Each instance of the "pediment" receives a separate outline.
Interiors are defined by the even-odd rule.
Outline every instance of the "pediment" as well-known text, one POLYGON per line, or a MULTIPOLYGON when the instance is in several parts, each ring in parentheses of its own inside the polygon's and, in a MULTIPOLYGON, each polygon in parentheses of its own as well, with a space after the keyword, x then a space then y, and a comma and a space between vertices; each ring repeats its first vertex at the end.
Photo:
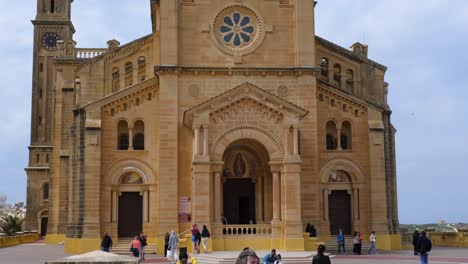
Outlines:
POLYGON ((188 127, 197 126, 202 123, 217 122, 215 121, 232 114, 247 113, 253 110, 257 113, 261 113, 263 119, 269 119, 276 124, 286 116, 291 116, 296 119, 299 120, 308 114, 308 111, 280 97, 248 82, 229 90, 200 104, 189 109, 184 112, 184 125, 188 127))

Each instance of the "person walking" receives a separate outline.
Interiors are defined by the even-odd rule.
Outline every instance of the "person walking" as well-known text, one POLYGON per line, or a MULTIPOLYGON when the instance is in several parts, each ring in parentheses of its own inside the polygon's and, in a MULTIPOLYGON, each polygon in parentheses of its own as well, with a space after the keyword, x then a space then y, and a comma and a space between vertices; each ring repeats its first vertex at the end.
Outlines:
POLYGON ((341 254, 341 247, 343 250, 343 254, 346 255, 345 242, 345 240, 342 229, 339 229, 339 232, 337 236, 338 252, 338 254, 341 254))
POLYGON ((331 260, 330 260, 329 256, 325 255, 325 251, 326 249, 325 245, 319 245, 317 249, 317 255, 314 256, 312 260, 312 264, 331 264, 331 260))
POLYGON ((109 252, 112 247, 112 243, 113 243, 111 238, 108 234, 107 232, 104 232, 101 244, 101 250, 105 252, 109 252))
POLYGON ((282 258, 281 254, 278 254, 277 256, 277 260, 275 260, 274 264, 284 264, 283 260, 282 262, 282 258))
POLYGON ((414 250, 414 255, 418 255, 418 253, 416 249, 416 245, 419 238, 419 231, 417 230, 416 229, 413 235, 413 240, 412 242, 414 250))
POLYGON ((170 235, 169 232, 166 232, 165 237, 164 252, 164 257, 167 257, 168 246, 169 242, 170 235))
POLYGON ((140 257, 141 247, 141 243, 138 237, 139 236, 135 236, 131 243, 131 247, 130 250, 133 256, 138 258, 140 257))
POLYGON ((206 225, 203 225, 202 231, 201 234, 201 239, 205 255, 207 252, 207 244, 209 237, 210 239, 210 234, 209 230, 208 230, 206 225))
POLYGON ((371 247, 369 248, 368 253, 369 254, 371 254, 372 251, 374 251, 374 254, 377 254, 376 244, 376 240, 375 231, 372 231, 372 232, 370 236, 371 247))
POLYGON ((147 237, 144 233, 143 230, 140 234, 139 238, 141 245, 141 252, 140 257, 143 261, 145 258, 145 249, 147 245, 147 237))
POLYGON ((428 252, 430 252, 432 248, 432 245, 431 240, 426 237, 426 231, 422 231, 420 234, 416 244, 416 249, 419 254, 420 258, 420 263, 423 264, 428 264, 428 252))
POLYGON ((176 263, 177 259, 177 255, 179 244, 178 246, 179 240, 179 239, 174 230, 172 230, 169 239, 168 246, 168 250, 170 250, 171 255, 170 257, 172 261, 172 263, 176 263))
POLYGON ((191 230, 192 237, 191 238, 192 243, 193 247, 193 252, 194 254, 198 254, 199 252, 199 238, 200 232, 198 228, 197 224, 193 224, 191 230))
POLYGON ((276 251, 277 250, 273 249, 263 257, 263 262, 261 263, 266 264, 275 264, 273 263, 277 260, 276 251))
POLYGON ((356 231, 355 230, 353 237, 353 251, 354 255, 360 255, 360 251, 361 241, 360 233, 356 231))

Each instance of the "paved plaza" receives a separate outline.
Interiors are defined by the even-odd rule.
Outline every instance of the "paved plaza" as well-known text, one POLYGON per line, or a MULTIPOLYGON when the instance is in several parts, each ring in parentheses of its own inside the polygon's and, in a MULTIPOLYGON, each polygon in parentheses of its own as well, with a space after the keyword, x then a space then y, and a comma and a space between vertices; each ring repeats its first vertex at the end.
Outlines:
MULTIPOLYGON (((69 255, 63 253, 63 245, 49 245, 39 242, 34 243, 5 248, 0 248, 0 264, 43 264, 45 261, 63 258, 69 255)), ((369 264, 373 263, 386 264, 413 263, 419 263, 419 257, 413 256, 411 251, 403 251, 379 252, 379 255, 367 255, 355 256, 351 255, 343 256, 334 256, 332 260, 332 264, 369 264)), ((435 247, 431 253, 429 261, 431 263, 441 264, 468 263, 468 248, 449 248, 435 247)), ((141 263, 169 263, 162 256, 152 254, 147 256, 147 260, 141 263)))

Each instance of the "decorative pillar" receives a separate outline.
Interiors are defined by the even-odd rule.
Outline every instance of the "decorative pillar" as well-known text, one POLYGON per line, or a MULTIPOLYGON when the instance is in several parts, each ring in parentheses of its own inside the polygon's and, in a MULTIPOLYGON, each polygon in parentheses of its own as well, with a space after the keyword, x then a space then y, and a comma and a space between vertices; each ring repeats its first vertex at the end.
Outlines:
POLYGON ((118 191, 112 191, 111 202, 112 213, 111 216, 111 222, 116 222, 117 218, 118 203, 117 192, 118 191))
POLYGON ((294 155, 298 155, 299 153, 299 143, 298 134, 298 130, 297 126, 294 126, 293 129, 293 153, 294 155))
POLYGON ((148 210, 148 191, 146 190, 144 191, 143 192, 143 222, 148 222, 149 211, 148 210))
POLYGON ((129 128, 129 146, 128 150, 133 150, 133 127, 131 128, 129 128))
POLYGON ((263 186, 263 175, 257 175, 256 192, 256 200, 257 204, 256 209, 256 217, 257 223, 261 222, 263 223, 264 222, 263 215, 263 190, 262 192, 263 186))
POLYGON ((204 138, 203 143, 203 156, 207 156, 209 155, 208 144, 208 126, 204 125, 203 128, 203 134, 204 138))
POLYGON ((337 127, 337 150, 341 151, 342 150, 341 143, 341 125, 340 123, 337 127))
POLYGON ((222 199, 221 196, 221 190, 222 186, 221 177, 221 172, 219 171, 215 171, 214 174, 214 191, 215 211, 215 223, 221 224, 221 213, 222 215, 221 206, 222 199))
POLYGON ((200 128, 196 127, 198 128, 195 128, 194 133, 195 151, 195 155, 199 155, 200 154, 199 141, 200 128))
POLYGON ((273 221, 277 221, 276 222, 280 221, 280 190, 281 192, 280 185, 280 176, 278 171, 274 171, 272 172, 273 178, 273 221))

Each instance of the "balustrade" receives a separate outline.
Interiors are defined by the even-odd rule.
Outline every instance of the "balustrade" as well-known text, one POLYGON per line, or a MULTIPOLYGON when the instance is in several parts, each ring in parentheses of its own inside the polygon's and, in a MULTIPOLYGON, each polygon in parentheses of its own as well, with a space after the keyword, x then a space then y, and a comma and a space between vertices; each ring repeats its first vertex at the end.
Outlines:
POLYGON ((271 235, 273 231, 271 225, 254 225, 251 224, 247 225, 227 225, 223 226, 223 235, 228 236, 252 235, 271 235))
POLYGON ((108 51, 108 49, 106 48, 77 48, 76 51, 76 58, 81 59, 90 59, 98 56, 108 51))

